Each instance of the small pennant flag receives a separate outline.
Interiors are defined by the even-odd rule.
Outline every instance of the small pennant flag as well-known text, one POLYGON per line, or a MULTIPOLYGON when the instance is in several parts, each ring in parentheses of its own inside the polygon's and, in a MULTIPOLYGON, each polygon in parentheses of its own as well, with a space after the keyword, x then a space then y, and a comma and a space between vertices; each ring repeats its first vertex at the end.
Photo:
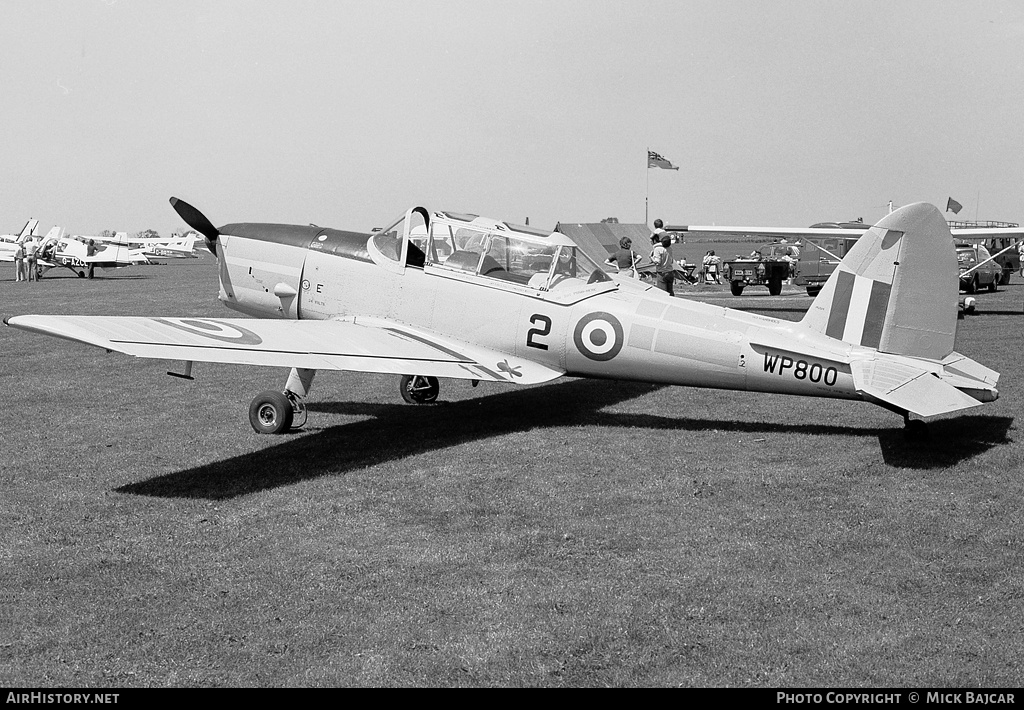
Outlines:
POLYGON ((952 211, 955 215, 962 209, 962 205, 952 198, 948 197, 946 211, 952 211))
POLYGON ((673 170, 678 170, 679 168, 671 164, 671 162, 655 152, 648 150, 648 168, 657 168, 673 170))

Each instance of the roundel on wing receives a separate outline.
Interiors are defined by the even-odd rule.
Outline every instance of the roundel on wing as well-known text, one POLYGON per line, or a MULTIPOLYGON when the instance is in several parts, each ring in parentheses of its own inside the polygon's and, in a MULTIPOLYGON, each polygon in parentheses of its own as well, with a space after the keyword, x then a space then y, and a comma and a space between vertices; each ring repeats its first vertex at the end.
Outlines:
POLYGON ((188 318, 153 318, 154 321, 188 333, 222 342, 243 345, 258 345, 263 342, 261 337, 255 333, 239 325, 235 325, 212 319, 188 318))
POLYGON ((623 340, 623 329, 618 319, 609 313, 601 312, 595 312, 583 317, 576 325, 573 338, 577 349, 587 358, 598 361, 605 361, 610 360, 616 356, 622 348, 623 340))

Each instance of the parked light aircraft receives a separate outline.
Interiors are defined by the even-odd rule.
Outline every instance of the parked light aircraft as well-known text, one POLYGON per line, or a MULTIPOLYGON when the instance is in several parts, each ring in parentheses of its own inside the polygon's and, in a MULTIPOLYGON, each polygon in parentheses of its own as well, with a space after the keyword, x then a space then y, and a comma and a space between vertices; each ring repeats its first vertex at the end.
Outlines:
POLYGON ((166 238, 158 237, 129 237, 125 232, 119 232, 113 237, 99 236, 89 237, 97 243, 107 243, 112 242, 120 244, 126 243, 131 251, 149 258, 195 258, 195 244, 198 240, 196 233, 192 232, 182 236, 166 238))
POLYGON ((77 235, 64 237, 57 241, 53 250, 48 252, 39 262, 42 274, 55 267, 67 267, 79 276, 92 278, 94 268, 112 269, 150 262, 140 248, 136 249, 130 248, 126 232, 118 232, 114 238, 101 239, 77 235))
POLYGON ((54 226, 45 236, 40 237, 32 235, 30 231, 27 235, 24 229, 14 242, 0 242, 0 261, 14 261, 14 256, 19 246, 28 247, 34 242, 37 250, 37 255, 42 253, 44 248, 48 248, 55 244, 63 232, 62 228, 58 226, 54 226))
POLYGON ((152 238, 133 241, 133 245, 137 245, 141 249, 141 253, 149 259, 184 258, 196 258, 195 249, 195 243, 199 240, 195 231, 179 237, 166 238, 152 238))
POLYGON ((283 433, 301 416, 317 369, 401 374, 401 394, 408 402, 434 402, 440 377, 524 384, 544 383, 564 375, 869 401, 903 415, 909 434, 921 433, 928 418, 964 410, 996 400, 998 373, 954 351, 957 311, 957 285, 947 276, 957 268, 948 226, 937 208, 921 202, 898 209, 869 229, 844 259, 801 321, 793 322, 672 297, 638 281, 615 281, 565 236, 480 217, 414 207, 385 229, 369 234, 303 226, 236 223, 217 228, 197 209, 173 197, 170 201, 183 220, 206 237, 208 247, 219 259, 220 300, 232 309, 255 318, 213 318, 20 315, 4 319, 7 325, 141 357, 184 360, 188 378, 194 361, 291 367, 284 390, 265 392, 251 400, 249 419, 256 432, 283 433))

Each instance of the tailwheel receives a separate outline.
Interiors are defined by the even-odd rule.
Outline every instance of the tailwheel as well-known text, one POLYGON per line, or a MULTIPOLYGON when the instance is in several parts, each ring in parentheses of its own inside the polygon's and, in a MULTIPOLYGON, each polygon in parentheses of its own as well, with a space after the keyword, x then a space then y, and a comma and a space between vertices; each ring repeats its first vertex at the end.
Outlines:
POLYGON ((286 432, 292 427, 294 412, 293 402, 284 392, 276 391, 266 391, 254 398, 249 406, 249 416, 250 424, 257 433, 270 434, 278 434, 286 432))
POLYGON ((929 430, 926 422, 919 419, 912 419, 905 415, 904 420, 905 424, 904 433, 905 438, 912 441, 924 441, 929 439, 929 430))
POLYGON ((439 391, 439 384, 436 377, 428 376, 413 376, 407 375, 402 377, 400 385, 400 391, 403 398, 406 402, 416 404, 424 404, 434 402, 437 398, 439 391))

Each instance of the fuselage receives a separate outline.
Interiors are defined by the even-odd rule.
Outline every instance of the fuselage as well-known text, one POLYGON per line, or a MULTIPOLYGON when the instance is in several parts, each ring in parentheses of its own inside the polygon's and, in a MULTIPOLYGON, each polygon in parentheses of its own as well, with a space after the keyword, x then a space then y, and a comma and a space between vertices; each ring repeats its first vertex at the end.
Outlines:
POLYGON ((385 266, 375 261, 368 244, 372 235, 312 227, 262 224, 230 224, 219 230, 220 298, 228 307, 252 316, 311 319, 384 318, 559 368, 569 375, 728 389, 780 392, 813 396, 857 398, 849 363, 853 357, 881 357, 878 353, 811 332, 797 323, 673 297, 635 281, 583 284, 567 291, 539 291, 523 284, 448 269, 439 264, 385 266))

